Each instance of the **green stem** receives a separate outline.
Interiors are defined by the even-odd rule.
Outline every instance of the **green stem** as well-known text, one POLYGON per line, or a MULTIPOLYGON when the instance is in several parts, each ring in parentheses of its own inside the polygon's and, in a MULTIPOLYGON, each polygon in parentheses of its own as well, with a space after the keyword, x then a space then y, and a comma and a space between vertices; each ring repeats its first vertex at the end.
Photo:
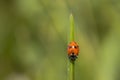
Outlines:
POLYGON ((74 19, 72 13, 70 16, 70 42, 73 41, 74 41, 74 19))
MULTIPOLYGON (((74 77, 74 71, 75 67, 74 69, 75 63, 75 61, 73 61, 69 60, 69 72, 68 70, 69 76, 68 74, 69 78, 67 79, 71 80, 75 80, 74 77)), ((70 16, 70 42, 73 41, 74 41, 74 19, 72 13, 70 16)))
POLYGON ((69 74, 70 79, 68 80, 74 80, 74 65, 75 67, 74 61, 70 61, 70 66, 69 64, 70 68, 70 76, 69 74))

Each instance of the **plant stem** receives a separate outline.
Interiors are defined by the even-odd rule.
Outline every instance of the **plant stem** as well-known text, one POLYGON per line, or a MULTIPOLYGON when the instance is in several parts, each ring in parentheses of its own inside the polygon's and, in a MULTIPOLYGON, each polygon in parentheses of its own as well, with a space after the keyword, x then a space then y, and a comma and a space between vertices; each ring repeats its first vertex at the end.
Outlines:
MULTIPOLYGON (((69 76, 68 74, 69 78, 67 79, 71 80, 74 80, 74 71, 75 67, 74 69, 75 63, 75 61, 73 61, 69 60, 69 72, 68 70, 69 76)), ((70 42, 73 41, 74 41, 74 19, 72 13, 70 16, 70 42)))
POLYGON ((72 13, 70 16, 70 42, 73 41, 74 41, 74 19, 72 13))
POLYGON ((69 74, 70 78, 69 80, 74 80, 74 68, 75 64, 74 66, 74 61, 70 61, 70 66, 69 64, 70 68, 70 76, 69 74))

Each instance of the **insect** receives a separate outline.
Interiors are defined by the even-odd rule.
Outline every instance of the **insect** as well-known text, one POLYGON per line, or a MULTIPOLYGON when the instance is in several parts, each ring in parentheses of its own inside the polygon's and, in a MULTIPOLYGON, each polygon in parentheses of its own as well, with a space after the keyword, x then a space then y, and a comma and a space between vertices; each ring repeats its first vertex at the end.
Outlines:
POLYGON ((69 43, 68 46, 67 50, 69 59, 72 61, 75 61, 78 55, 79 51, 79 47, 77 43, 73 41, 69 43))

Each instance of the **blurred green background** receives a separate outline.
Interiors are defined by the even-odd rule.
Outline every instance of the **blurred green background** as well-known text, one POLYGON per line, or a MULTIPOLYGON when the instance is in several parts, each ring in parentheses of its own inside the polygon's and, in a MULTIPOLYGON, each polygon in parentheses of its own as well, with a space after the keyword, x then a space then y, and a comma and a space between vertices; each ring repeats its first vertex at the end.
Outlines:
POLYGON ((68 62, 66 50, 69 37, 69 25, 70 27, 69 18, 69 14, 73 13, 75 20, 75 39, 78 43, 80 47, 80 53, 79 57, 76 62, 75 68, 75 80, 120 80, 120 0, 0 0, 0 80, 67 80, 68 62))

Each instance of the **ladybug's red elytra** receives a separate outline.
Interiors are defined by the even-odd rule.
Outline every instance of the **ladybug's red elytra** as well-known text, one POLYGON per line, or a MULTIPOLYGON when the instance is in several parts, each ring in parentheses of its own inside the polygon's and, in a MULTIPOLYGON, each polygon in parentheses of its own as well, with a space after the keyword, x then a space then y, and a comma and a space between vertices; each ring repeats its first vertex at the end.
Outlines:
POLYGON ((79 51, 79 47, 77 43, 73 41, 69 43, 68 46, 67 50, 69 59, 72 61, 75 61, 78 55, 79 51))

